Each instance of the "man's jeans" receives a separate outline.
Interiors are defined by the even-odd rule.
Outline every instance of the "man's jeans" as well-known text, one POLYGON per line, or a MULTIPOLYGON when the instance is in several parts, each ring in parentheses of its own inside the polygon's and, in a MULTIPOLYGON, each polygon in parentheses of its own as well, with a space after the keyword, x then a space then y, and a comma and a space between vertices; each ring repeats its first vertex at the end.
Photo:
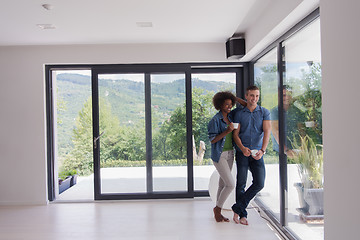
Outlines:
POLYGON ((246 209, 248 205, 252 198, 254 198, 257 193, 264 187, 265 175, 265 169, 263 157, 258 160, 253 159, 251 156, 247 157, 243 155, 242 151, 236 151, 237 178, 236 189, 236 203, 232 206, 232 210, 240 216, 240 218, 247 217, 247 213, 246 209), (253 180, 252 184, 245 192, 246 182, 247 180, 248 168, 252 174, 253 180))

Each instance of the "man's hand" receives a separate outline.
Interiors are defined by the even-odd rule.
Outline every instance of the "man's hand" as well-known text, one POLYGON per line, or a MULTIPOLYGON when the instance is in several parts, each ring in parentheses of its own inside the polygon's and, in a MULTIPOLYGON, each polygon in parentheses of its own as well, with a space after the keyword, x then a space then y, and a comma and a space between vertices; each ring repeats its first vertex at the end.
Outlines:
POLYGON ((289 150, 285 150, 285 154, 286 154, 288 158, 295 158, 296 156, 296 152, 290 149, 291 150, 287 149, 289 150))
POLYGON ((253 156, 253 159, 258 160, 262 159, 261 158, 264 154, 264 152, 260 150, 255 154, 257 155, 253 156))
POLYGON ((249 157, 251 154, 251 150, 248 148, 243 146, 241 149, 242 153, 243 151, 244 156, 249 157))

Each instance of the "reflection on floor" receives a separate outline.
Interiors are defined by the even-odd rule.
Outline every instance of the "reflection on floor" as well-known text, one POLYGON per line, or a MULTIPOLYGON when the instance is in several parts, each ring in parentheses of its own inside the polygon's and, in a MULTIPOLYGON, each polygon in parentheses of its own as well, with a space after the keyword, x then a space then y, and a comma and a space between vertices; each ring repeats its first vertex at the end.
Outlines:
MULTIPOLYGON (((201 239, 208 240, 230 239, 263 240, 275 240, 279 239, 266 223, 253 208, 249 210, 249 226, 236 224, 232 221, 228 223, 216 223, 212 214, 213 203, 208 197, 199 199, 165 200, 146 200, 81 203, 53 203, 43 206, 0 206, 0 240, 61 240, 65 239, 90 240, 141 240, 145 239, 154 240, 197 240, 201 239)), ((230 210, 222 213, 231 219, 233 214, 230 210)))
MULTIPOLYGON (((299 212, 295 209, 299 208, 299 203, 298 194, 294 186, 295 183, 300 181, 296 165, 288 164, 288 212, 287 216, 289 223, 289 228, 302 239, 312 239, 316 240, 324 239, 324 224, 305 224, 299 217, 299 212)), ((102 187, 105 192, 118 192, 122 193, 141 192, 145 192, 146 187, 145 176, 146 172, 145 168, 112 168, 108 169, 102 169, 102 187)), ((154 189, 158 191, 182 191, 186 189, 186 178, 187 174, 186 167, 153 167, 154 185, 154 189)), ((268 208, 273 214, 279 218, 280 213, 279 184, 279 164, 266 164, 266 179, 265 186, 258 196, 258 197, 268 208)), ((93 175, 86 177, 80 177, 77 184, 64 192, 57 198, 57 201, 93 201, 94 197, 93 188, 93 175)), ((209 166, 194 166, 194 181, 195 189, 200 190, 207 190, 209 186, 209 180, 214 170, 213 164, 209 166)), ((248 185, 251 184, 252 179, 250 174, 248 174, 248 185)))

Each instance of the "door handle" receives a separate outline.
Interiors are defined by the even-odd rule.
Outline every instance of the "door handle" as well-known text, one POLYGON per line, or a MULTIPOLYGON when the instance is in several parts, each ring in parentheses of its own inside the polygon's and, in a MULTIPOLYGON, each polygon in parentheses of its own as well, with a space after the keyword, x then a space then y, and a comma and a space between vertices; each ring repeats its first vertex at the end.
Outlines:
POLYGON ((97 148, 97 142, 100 138, 105 132, 104 130, 98 137, 94 138, 94 148, 97 148))

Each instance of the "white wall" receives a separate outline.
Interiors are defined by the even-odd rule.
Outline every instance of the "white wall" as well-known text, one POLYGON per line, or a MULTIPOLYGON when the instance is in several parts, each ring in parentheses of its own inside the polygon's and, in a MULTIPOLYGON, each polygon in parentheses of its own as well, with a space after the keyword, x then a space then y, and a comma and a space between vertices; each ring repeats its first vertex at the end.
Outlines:
POLYGON ((290 14, 302 1, 302 0, 285 1, 281 0, 270 0, 260 14, 257 9, 253 9, 261 16, 255 20, 246 32, 246 45, 247 49, 252 49, 260 40, 265 38, 267 34, 268 34, 290 14))
POLYGON ((244 61, 250 61, 260 52, 284 34, 291 28, 313 11, 319 7, 319 0, 290 0, 292 1, 284 0, 261 0, 257 2, 256 7, 251 14, 256 18, 251 23, 245 35, 246 43, 246 56, 240 60, 244 61))
POLYGON ((161 63, 226 61, 225 44, 178 44, 146 45, 96 45, 60 46, 34 46, 12 47, 0 47, 0 134, 0 205, 17 204, 47 204, 46 175, 46 141, 44 64, 62 64, 107 63, 111 64, 122 63, 161 63))
POLYGON ((358 239, 359 229, 358 225, 360 213, 360 200, 359 173, 360 169, 359 150, 359 137, 360 133, 359 126, 360 113, 358 104, 360 92, 359 70, 360 42, 359 14, 360 2, 348 0, 342 1, 335 1, 321 0, 320 4, 321 24, 322 65, 323 119, 324 153, 325 189, 325 239, 331 240, 346 239, 358 239))

